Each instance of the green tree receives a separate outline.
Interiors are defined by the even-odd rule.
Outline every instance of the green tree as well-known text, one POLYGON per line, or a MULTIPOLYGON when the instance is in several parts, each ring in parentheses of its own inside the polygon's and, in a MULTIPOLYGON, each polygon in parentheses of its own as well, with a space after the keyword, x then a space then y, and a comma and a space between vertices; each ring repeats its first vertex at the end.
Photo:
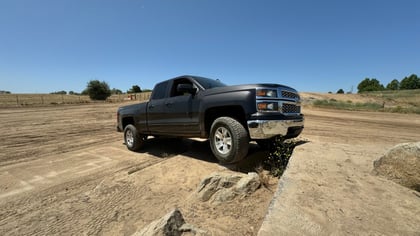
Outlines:
POLYGON ((379 91, 384 90, 384 86, 375 78, 369 79, 371 78, 366 78, 361 82, 360 82, 357 88, 358 88, 358 93, 360 93, 370 91, 379 91))
POLYGON ((49 94, 57 94, 66 95, 67 93, 67 92, 63 90, 61 91, 52 92, 49 94))
POLYGON ((420 89, 420 78, 415 74, 413 74, 408 77, 405 77, 405 78, 401 80, 400 85, 400 89, 420 89))
POLYGON ((337 94, 344 94, 344 90, 343 89, 339 89, 337 92, 337 94))
POLYGON ((111 90, 112 95, 113 94, 122 94, 122 91, 118 89, 114 88, 111 90))
POLYGON ((400 88, 400 84, 398 80, 395 79, 391 81, 386 87, 387 90, 398 90, 400 88))
POLYGON ((111 91, 109 85, 104 81, 100 82, 99 80, 91 80, 90 82, 89 80, 86 90, 83 92, 87 91, 86 92, 92 100, 105 100, 111 95, 111 91))
MULTIPOLYGON (((69 93, 67 94, 72 95, 79 95, 81 94, 73 91, 69 91, 69 93)), ((87 95, 87 94, 88 93, 84 94, 87 95)))
POLYGON ((133 85, 132 88, 127 91, 127 93, 141 93, 142 91, 140 87, 141 86, 135 85, 133 85))

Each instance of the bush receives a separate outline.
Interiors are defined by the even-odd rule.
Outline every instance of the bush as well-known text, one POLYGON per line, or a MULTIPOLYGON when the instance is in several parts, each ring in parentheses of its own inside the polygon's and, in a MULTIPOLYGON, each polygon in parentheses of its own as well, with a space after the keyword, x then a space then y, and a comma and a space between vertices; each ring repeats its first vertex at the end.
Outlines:
POLYGON ((294 148, 301 142, 293 139, 285 141, 282 137, 276 137, 272 142, 269 148, 269 154, 264 164, 268 166, 270 170, 270 174, 276 177, 281 177, 286 168, 290 158, 292 155, 294 148))
POLYGON ((86 92, 92 100, 106 100, 110 95, 111 97, 111 90, 109 86, 106 82, 102 81, 101 83, 99 80, 92 80, 88 83, 87 87, 86 92))

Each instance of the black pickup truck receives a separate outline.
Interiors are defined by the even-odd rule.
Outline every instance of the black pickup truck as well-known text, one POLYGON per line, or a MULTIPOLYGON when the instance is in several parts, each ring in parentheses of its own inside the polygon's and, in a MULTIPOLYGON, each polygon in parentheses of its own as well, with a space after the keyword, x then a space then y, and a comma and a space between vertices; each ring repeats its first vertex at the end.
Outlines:
POLYGON ((253 140, 262 143, 277 136, 281 136, 285 138, 294 138, 300 134, 304 126, 304 117, 301 113, 300 97, 295 89, 280 84, 261 84, 228 86, 217 80, 202 77, 186 75, 167 80, 157 84, 153 90, 149 101, 137 104, 120 107, 117 113, 117 130, 124 133, 124 140, 128 150, 137 151, 142 147, 148 136, 164 136, 209 138, 212 152, 221 163, 233 163, 239 161, 247 155, 249 142, 253 140))

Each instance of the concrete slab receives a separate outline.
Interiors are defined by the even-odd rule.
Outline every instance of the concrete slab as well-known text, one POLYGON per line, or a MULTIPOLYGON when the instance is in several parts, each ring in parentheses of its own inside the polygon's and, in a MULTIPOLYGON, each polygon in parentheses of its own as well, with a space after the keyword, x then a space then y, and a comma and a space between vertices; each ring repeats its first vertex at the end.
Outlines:
POLYGON ((271 203, 266 217, 257 235, 261 236, 284 235, 419 235, 420 229, 420 199, 416 192, 371 174, 373 160, 383 152, 383 147, 365 145, 359 146, 340 143, 325 143, 318 139, 313 140, 296 148, 287 169, 279 182, 278 189, 271 203))

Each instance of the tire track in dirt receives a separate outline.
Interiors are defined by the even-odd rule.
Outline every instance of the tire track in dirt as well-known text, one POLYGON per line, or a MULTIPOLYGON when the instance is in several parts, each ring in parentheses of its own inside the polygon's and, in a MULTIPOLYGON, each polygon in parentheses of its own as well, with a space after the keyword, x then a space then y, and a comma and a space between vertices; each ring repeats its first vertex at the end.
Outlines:
MULTIPOLYGON (((129 216, 136 198, 142 195, 142 192, 148 191, 148 186, 134 186, 129 177, 129 173, 133 168, 137 170, 149 168, 160 163, 168 160, 169 158, 153 158, 140 163, 135 163, 135 161, 127 161, 119 163, 118 165, 87 176, 44 189, 36 190, 23 194, 16 198, 0 205, 0 235, 50 235, 77 234, 98 235, 103 229, 111 224, 115 221, 126 221, 129 216)), ((132 226, 131 231, 136 230, 132 226)))
MULTIPOLYGON (((209 229, 216 235, 256 235, 273 193, 261 187, 254 195, 218 206, 196 201, 190 197, 200 180, 211 173, 226 169, 210 160, 212 156, 208 144, 196 142, 189 146, 183 141, 150 140, 141 153, 123 152, 122 135, 115 131, 115 111, 120 104, 96 104, 91 105, 62 107, 55 111, 53 107, 39 109, 0 109, 0 118, 4 125, 0 129, 3 134, 0 138, 0 161, 1 169, 28 167, 36 162, 48 167, 51 162, 66 160, 59 165, 74 169, 82 165, 76 156, 84 149, 89 149, 93 155, 86 157, 96 161, 99 156, 112 157, 115 161, 100 168, 93 168, 86 172, 82 172, 83 168, 71 177, 65 176, 62 180, 7 197, 0 199, 0 235, 129 235, 165 214, 174 207, 179 207, 188 222, 205 229, 209 229), (118 149, 110 155, 107 147, 118 149)), ((379 146, 377 153, 387 146, 401 140, 418 139, 420 133, 418 125, 404 126, 407 122, 402 115, 394 119, 394 114, 358 113, 350 113, 342 114, 335 111, 308 111, 303 137, 308 137, 310 142, 327 142, 332 141, 349 144, 341 154, 356 152, 353 163, 333 163, 335 168, 349 166, 349 174, 357 167, 369 164, 360 148, 365 146, 368 141, 372 147, 379 146), (379 124, 389 119, 393 121, 386 125, 379 124), (369 116, 374 117, 369 122, 369 116)), ((320 156, 332 149, 327 145, 319 148, 320 156)), ((313 196, 318 198, 322 186, 318 186, 313 196)), ((407 117, 414 121, 418 116, 411 115, 407 117)), ((355 181, 351 175, 345 182, 355 181)), ((49 169, 38 176, 48 175, 49 169)), ((351 187, 358 182, 350 182, 351 187)), ((332 184, 325 181, 325 185, 332 184)))
POLYGON ((0 166, 7 165, 38 158, 45 155, 63 153, 90 146, 96 144, 118 140, 122 136, 115 131, 117 104, 105 104, 94 104, 73 106, 53 107, 25 108, 0 108, 0 120, 3 125, 0 128, 1 135, 0 138, 0 166))

